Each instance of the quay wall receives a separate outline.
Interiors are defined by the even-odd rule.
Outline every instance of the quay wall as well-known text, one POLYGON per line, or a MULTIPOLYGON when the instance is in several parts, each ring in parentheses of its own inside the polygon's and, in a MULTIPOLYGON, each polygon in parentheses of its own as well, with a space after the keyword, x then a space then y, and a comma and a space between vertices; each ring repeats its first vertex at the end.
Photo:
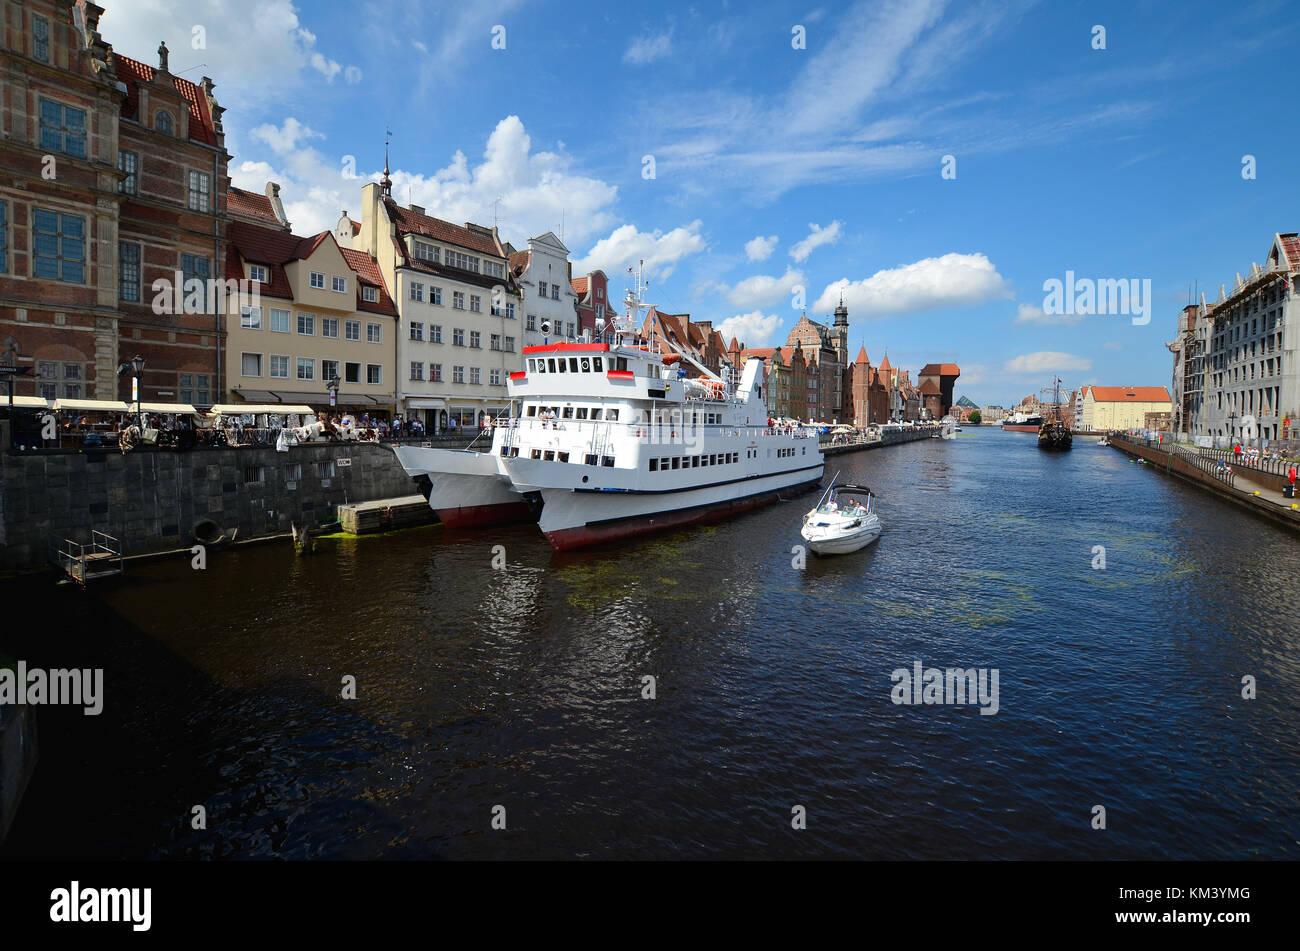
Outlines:
POLYGON ((116 449, 0 451, 0 571, 24 571, 48 565, 65 538, 86 545, 95 530, 120 539, 125 557, 171 551, 195 545, 195 527, 229 538, 237 531, 239 540, 286 533, 292 523, 312 526, 334 520, 339 504, 411 495, 415 486, 388 446, 372 443, 325 443, 296 446, 283 453, 270 448, 197 449, 187 452, 139 450, 123 454, 116 449), (298 467, 298 480, 290 482, 291 466, 298 467), (324 475, 332 461, 333 477, 324 475))
POLYGON ((828 443, 821 444, 821 448, 824 455, 828 456, 851 452, 867 450, 925 439, 936 438, 928 432, 904 431, 883 433, 879 440, 835 445, 828 443))
MULTIPOLYGON (((1300 511, 1285 508, 1270 500, 1255 496, 1249 492, 1227 485, 1174 454, 1142 444, 1112 438, 1111 446, 1129 455, 1143 458, 1159 469, 1212 493, 1220 498, 1285 527, 1300 531, 1300 511)), ((1257 477, 1252 471, 1251 478, 1257 477)))

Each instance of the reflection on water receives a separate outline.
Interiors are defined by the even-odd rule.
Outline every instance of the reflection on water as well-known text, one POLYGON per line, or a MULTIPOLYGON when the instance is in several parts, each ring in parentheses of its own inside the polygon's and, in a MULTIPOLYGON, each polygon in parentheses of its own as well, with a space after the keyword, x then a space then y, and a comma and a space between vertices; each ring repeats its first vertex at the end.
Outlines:
POLYGON ((1030 435, 985 431, 834 458, 829 470, 876 488, 885 534, 865 552, 791 565, 809 495, 732 521, 599 550, 554 554, 532 526, 456 535, 435 527, 377 537, 326 540, 315 558, 292 558, 287 541, 213 556, 206 572, 191 572, 186 559, 133 567, 118 587, 49 593, 62 633, 5 631, 0 650, 45 665, 105 666, 107 710, 99 720, 42 710, 44 758, 5 855, 271 857, 859 856, 872 857, 1300 857, 1294 802, 1300 758, 1294 697, 1300 684, 1293 538, 1103 448, 1079 443, 1071 454, 1039 454, 1030 435), (998 667, 1001 711, 991 717, 969 707, 892 705, 890 672, 920 659, 926 666, 998 667), (1093 804, 1106 804, 1112 826, 1104 835, 1089 828, 1093 804), (208 809, 209 829, 192 831, 187 818, 199 802, 208 809), (808 807, 808 830, 791 833, 790 806, 808 807), (508 830, 490 831, 491 808, 506 806, 508 830), (1244 674, 1258 679, 1259 700, 1240 698, 1244 674), (1091 568, 1095 545, 1106 547, 1106 570, 1091 568), (346 676, 357 678, 356 700, 340 697, 346 676), (98 789, 98 809, 83 810, 85 788, 98 789), (506 568, 492 569, 495 545, 504 546, 506 568), (643 699, 644 677, 654 677, 655 699, 643 699))

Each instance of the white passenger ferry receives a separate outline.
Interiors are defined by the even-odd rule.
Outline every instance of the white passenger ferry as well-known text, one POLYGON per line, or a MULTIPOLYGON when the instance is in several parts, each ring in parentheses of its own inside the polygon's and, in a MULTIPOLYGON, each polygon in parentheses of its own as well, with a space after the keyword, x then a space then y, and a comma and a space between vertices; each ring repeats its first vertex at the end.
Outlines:
POLYGON ((637 341, 643 305, 640 279, 627 296, 627 313, 613 324, 617 343, 563 342, 524 348, 524 369, 510 374, 511 417, 496 424, 489 453, 404 447, 396 449, 400 462, 428 493, 429 503, 450 528, 535 518, 554 549, 564 550, 718 518, 769 503, 819 483, 825 466, 815 434, 767 427, 764 362, 750 359, 734 385, 679 351, 666 351, 637 341), (689 377, 682 364, 691 364, 697 376, 689 377))

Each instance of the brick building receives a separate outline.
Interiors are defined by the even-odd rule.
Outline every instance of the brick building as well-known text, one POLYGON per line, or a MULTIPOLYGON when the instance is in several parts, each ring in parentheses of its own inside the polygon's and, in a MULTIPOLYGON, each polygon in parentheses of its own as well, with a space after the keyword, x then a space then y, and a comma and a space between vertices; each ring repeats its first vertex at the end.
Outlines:
POLYGON ((0 55, 6 75, 0 110, 4 177, 0 179, 0 337, 15 340, 19 365, 31 365, 34 372, 18 380, 16 393, 70 399, 122 400, 130 397, 130 375, 119 377, 118 368, 138 354, 146 359, 141 395, 145 401, 211 403, 223 376, 221 305, 205 292, 177 309, 175 295, 154 293, 153 281, 216 277, 223 271, 224 210, 228 157, 211 79, 196 84, 169 73, 166 47, 161 45, 156 69, 115 52, 98 31, 102 9, 91 2, 7 1, 0 3, 0 55))
MULTIPOLYGON (((575 306, 579 336, 587 335, 592 339, 596 339, 596 321, 602 321, 605 328, 603 336, 606 342, 613 342, 613 333, 610 327, 614 318, 618 316, 618 303, 609 301, 608 279, 604 271, 599 269, 589 272, 586 276, 576 278, 570 277, 570 285, 575 297, 575 306)), ((572 270, 570 261, 570 275, 572 270)))

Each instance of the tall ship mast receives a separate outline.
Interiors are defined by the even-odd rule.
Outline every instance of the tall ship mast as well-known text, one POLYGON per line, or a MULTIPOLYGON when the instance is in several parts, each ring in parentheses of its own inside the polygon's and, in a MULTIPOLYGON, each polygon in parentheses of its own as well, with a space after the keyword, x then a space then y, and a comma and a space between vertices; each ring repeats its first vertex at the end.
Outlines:
MULTIPOLYGON (((612 342, 549 343, 522 349, 523 367, 508 376, 511 416, 496 422, 489 452, 397 447, 398 458, 447 526, 468 527, 534 519, 554 549, 563 550, 728 517, 820 483, 825 466, 816 436, 768 429, 764 361, 751 357, 735 380, 704 365, 687 351, 658 337, 641 338, 646 303, 642 267, 636 268, 622 314, 611 321, 612 342)), ((597 324, 598 339, 607 329, 597 324)))
POLYGON ((1038 434, 1038 448, 1050 451, 1066 451, 1072 448, 1072 434, 1069 426, 1062 418, 1061 410, 1060 385, 1062 381, 1058 378, 1054 378, 1052 412, 1042 420, 1038 434))

